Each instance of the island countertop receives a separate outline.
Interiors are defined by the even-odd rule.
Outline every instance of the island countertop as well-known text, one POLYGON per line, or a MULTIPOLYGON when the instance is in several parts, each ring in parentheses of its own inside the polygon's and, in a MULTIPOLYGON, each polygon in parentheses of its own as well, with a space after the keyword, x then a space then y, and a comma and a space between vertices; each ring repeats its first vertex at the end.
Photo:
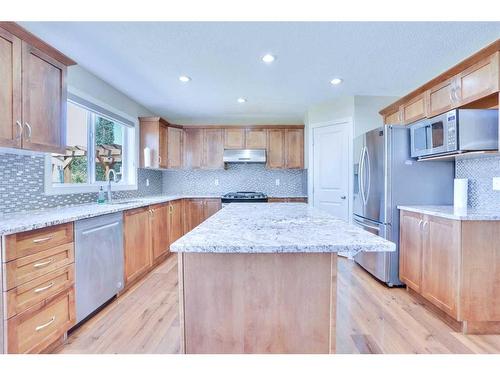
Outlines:
POLYGON ((172 244, 171 251, 176 252, 217 253, 324 253, 341 252, 351 256, 361 251, 376 252, 395 251, 395 244, 336 218, 304 203, 232 203, 208 219, 172 244))

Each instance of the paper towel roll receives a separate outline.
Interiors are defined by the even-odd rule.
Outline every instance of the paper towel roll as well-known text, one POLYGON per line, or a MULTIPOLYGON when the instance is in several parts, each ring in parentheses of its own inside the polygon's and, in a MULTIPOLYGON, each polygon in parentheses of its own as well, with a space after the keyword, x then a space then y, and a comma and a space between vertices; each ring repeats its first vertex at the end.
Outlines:
POLYGON ((150 148, 149 147, 145 147, 144 150, 144 168, 149 168, 151 167, 152 157, 152 153, 150 148))
POLYGON ((454 179, 454 208, 457 209, 466 209, 467 207, 468 191, 468 179, 464 178, 462 179, 454 179))

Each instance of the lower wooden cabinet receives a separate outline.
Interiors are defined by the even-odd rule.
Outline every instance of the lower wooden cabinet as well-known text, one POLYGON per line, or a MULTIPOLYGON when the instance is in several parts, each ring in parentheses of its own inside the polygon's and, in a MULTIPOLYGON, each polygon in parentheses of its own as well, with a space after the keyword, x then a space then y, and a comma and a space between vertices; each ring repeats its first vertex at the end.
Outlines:
POLYGON ((74 288, 73 287, 55 295, 33 306, 24 312, 6 321, 6 333, 8 353, 39 353, 43 351, 67 332, 75 323, 75 299, 74 288))
POLYGON ((184 215, 185 219, 184 224, 184 232, 186 233, 190 231, 200 224, 215 213, 221 209, 221 200, 217 198, 212 198, 208 199, 186 199, 184 207, 184 215))
POLYGON ((124 220, 123 224, 124 236, 125 277, 125 286, 129 285, 148 271, 152 264, 151 247, 152 240, 151 235, 150 211, 148 207, 124 211, 124 220))
POLYGON ((169 208, 168 203, 160 204, 150 207, 151 230, 152 252, 152 263, 155 264, 162 260, 169 251, 169 228, 168 224, 169 208))
POLYGON ((168 221, 169 231, 169 244, 171 244, 181 237, 184 233, 184 211, 183 209, 184 203, 182 199, 169 202, 169 217, 168 221))
POLYGON ((464 333, 500 333, 500 289, 493 287, 500 284, 500 275, 496 270, 500 269, 500 221, 463 221, 416 213, 402 210, 400 221, 400 279, 407 284, 407 287, 416 292, 458 323, 464 333))

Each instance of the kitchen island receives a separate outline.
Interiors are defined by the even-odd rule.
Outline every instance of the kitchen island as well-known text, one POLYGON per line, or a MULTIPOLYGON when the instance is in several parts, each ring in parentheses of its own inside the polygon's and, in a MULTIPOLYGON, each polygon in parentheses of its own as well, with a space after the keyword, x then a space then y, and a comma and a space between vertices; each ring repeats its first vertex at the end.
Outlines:
POLYGON ((335 353, 336 298, 336 279, 337 251, 352 256, 361 251, 395 251, 395 244, 302 203, 267 203, 246 204, 231 204, 204 222, 171 245, 171 251, 178 252, 180 298, 181 352, 189 353, 335 353))

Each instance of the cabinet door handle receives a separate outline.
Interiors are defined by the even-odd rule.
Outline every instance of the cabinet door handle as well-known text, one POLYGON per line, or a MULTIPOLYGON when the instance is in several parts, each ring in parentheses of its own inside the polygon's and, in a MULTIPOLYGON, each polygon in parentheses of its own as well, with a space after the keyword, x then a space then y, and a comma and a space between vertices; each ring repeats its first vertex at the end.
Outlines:
POLYGON ((54 286, 54 282, 51 282, 51 283, 44 287, 42 287, 35 289, 34 290, 35 293, 39 293, 49 289, 54 286))
POLYGON ((421 218, 419 221, 419 228, 422 232, 423 228, 422 227, 423 221, 421 218))
POLYGON ((25 122, 25 126, 28 128, 28 132, 27 139, 29 141, 31 141, 32 133, 32 129, 31 125, 27 122, 25 122))
POLYGON ((32 242, 36 244, 45 242, 50 240, 54 237, 51 236, 49 236, 47 237, 33 240, 32 242))
POLYGON ((44 267, 52 263, 53 262, 53 258, 50 259, 44 262, 37 263, 32 266, 35 268, 39 268, 44 267))
POLYGON ((16 121, 16 125, 18 126, 18 132, 16 138, 16 140, 18 140, 22 138, 23 131, 23 127, 20 121, 16 121))
POLYGON ((35 329, 37 332, 49 326, 53 323, 55 322, 56 316, 52 316, 52 317, 48 322, 38 326, 35 329))

